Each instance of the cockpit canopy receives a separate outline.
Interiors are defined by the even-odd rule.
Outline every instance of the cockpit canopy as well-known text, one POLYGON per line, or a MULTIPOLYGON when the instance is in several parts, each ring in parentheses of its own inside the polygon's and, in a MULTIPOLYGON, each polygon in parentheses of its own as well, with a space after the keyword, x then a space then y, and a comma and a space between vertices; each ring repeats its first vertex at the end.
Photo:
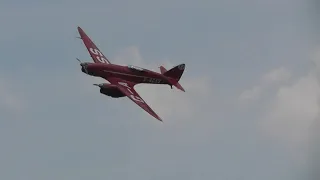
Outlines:
POLYGON ((128 65, 128 68, 131 70, 136 71, 143 72, 146 71, 142 68, 136 66, 130 65, 128 65))

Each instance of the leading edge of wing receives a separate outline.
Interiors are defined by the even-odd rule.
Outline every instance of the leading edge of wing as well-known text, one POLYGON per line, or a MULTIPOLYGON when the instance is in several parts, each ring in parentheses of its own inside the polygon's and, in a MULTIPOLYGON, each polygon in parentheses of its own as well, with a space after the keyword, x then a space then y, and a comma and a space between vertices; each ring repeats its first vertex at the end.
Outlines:
POLYGON ((110 62, 103 54, 95 44, 84 31, 81 27, 77 26, 79 27, 77 28, 81 38, 87 49, 90 55, 95 63, 102 63, 111 64, 110 62))
POLYGON ((107 80, 111 82, 111 83, 117 85, 120 90, 130 99, 147 112, 155 118, 162 122, 163 122, 162 120, 149 106, 140 96, 135 90, 134 88, 133 88, 135 84, 134 83, 119 79, 112 78, 107 80))

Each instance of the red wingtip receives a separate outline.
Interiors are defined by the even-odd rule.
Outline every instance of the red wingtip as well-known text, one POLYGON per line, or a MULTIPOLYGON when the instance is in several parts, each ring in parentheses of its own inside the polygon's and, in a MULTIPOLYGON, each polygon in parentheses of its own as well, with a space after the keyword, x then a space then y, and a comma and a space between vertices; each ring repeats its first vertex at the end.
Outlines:
POLYGON ((87 36, 83 29, 79 26, 77 28, 79 33, 81 37, 86 36, 87 36))
POLYGON ((79 35, 80 33, 81 39, 85 33, 84 32, 81 27, 78 26, 77 28, 79 35))
POLYGON ((163 122, 163 120, 158 116, 156 117, 159 121, 163 122))

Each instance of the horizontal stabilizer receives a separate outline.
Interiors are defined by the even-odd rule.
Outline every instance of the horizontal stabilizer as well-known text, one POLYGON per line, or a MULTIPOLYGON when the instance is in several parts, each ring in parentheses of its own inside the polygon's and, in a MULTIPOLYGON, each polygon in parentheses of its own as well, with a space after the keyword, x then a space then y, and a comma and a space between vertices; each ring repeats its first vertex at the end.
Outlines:
POLYGON ((184 88, 179 84, 179 81, 183 73, 185 68, 185 64, 180 64, 167 71, 163 66, 158 67, 160 68, 161 75, 162 74, 167 77, 168 77, 168 81, 174 86, 178 89, 185 92, 184 88))

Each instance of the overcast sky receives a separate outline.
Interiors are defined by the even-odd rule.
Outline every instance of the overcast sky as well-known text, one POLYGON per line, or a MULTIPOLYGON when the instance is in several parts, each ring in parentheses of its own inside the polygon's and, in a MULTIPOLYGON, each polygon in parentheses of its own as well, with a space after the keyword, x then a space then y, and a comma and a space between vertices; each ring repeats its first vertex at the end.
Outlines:
POLYGON ((168 0, 157 1, 143 0, 130 1, 126 0, 72 0, 47 2, 38 0, 0 0, 0 172, 1 179, 12 180, 85 180, 89 179, 136 180, 198 180, 202 179, 237 180, 303 180, 315 178, 314 173, 320 149, 319 135, 320 121, 319 117, 320 99, 320 50, 317 7, 315 1, 293 0, 222 0, 212 1, 168 0), (180 63, 186 63, 186 69, 180 83, 186 89, 185 93, 163 85, 138 85, 136 89, 142 97, 165 122, 161 123, 145 112, 127 98, 112 99, 99 93, 99 89, 91 84, 106 82, 102 79, 90 77, 82 73, 76 57, 86 61, 92 60, 78 36, 77 25, 83 29, 112 63, 131 64, 159 71, 158 66, 163 65, 168 69, 180 63))

